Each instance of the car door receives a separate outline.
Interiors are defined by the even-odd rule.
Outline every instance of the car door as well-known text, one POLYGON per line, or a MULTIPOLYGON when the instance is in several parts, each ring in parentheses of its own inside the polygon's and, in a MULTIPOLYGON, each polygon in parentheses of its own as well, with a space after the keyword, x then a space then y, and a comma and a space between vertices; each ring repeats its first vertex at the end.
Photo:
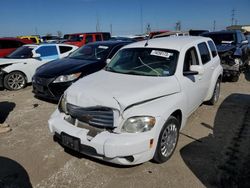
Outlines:
POLYGON ((210 53, 211 53, 209 50, 206 42, 202 42, 197 45, 199 54, 199 60, 202 64, 204 68, 204 72, 200 80, 201 82, 201 91, 199 91, 203 93, 203 96, 202 101, 204 100, 208 91, 210 84, 211 79, 216 65, 216 59, 212 58, 211 57, 210 53))
POLYGON ((200 60, 199 61, 197 50, 195 46, 191 47, 186 51, 184 58, 183 69, 183 73, 181 77, 182 89, 186 96, 186 100, 187 112, 189 116, 202 102, 203 92, 201 92, 202 84, 201 85, 202 79, 202 75, 193 75, 185 74, 190 71, 190 66, 193 65, 201 65, 200 60))
POLYGON ((51 61, 59 58, 59 55, 56 45, 51 45, 47 46, 42 46, 38 47, 35 51, 36 53, 41 55, 40 58, 43 62, 51 61))
POLYGON ((58 50, 57 49, 56 45, 50 45, 46 46, 40 46, 33 50, 33 53, 40 54, 40 57, 38 58, 34 58, 30 61, 28 63, 29 69, 28 67, 31 77, 34 74, 36 69, 45 63, 49 61, 51 61, 59 58, 58 50))

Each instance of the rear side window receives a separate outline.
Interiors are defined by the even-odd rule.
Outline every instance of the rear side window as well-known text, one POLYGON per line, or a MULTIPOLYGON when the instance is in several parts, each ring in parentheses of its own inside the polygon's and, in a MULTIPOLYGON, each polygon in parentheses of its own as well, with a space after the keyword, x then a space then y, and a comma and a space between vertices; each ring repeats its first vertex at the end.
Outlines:
POLYGON ((72 48, 73 47, 65 46, 59 46, 60 53, 64 53, 70 51, 72 48))
POLYGON ((190 71, 190 66, 193 65, 199 65, 199 62, 197 52, 195 48, 196 47, 193 47, 188 50, 187 51, 185 55, 183 70, 183 72, 188 71, 190 71))
POLYGON ((40 48, 36 50, 36 54, 37 53, 41 54, 41 57, 49 56, 58 55, 57 51, 56 46, 44 46, 40 47, 40 48))
POLYGON ((93 42, 93 36, 91 35, 87 35, 85 41, 86 39, 86 44, 92 42, 93 42))
POLYGON ((211 59, 208 48, 205 42, 201 42, 203 43, 198 44, 198 47, 200 54, 202 62, 202 64, 204 64, 208 63, 211 59))
POLYGON ((96 41, 102 41, 101 35, 96 35, 95 38, 96 36, 96 41))
POLYGON ((217 51, 215 46, 213 42, 212 41, 208 41, 209 46, 212 53, 212 56, 215 57, 217 56, 217 51))
POLYGON ((35 43, 37 43, 37 42, 36 38, 31 37, 30 40, 31 40, 35 43))
POLYGON ((103 36, 103 40, 109 40, 111 38, 110 33, 103 33, 102 36, 103 36))

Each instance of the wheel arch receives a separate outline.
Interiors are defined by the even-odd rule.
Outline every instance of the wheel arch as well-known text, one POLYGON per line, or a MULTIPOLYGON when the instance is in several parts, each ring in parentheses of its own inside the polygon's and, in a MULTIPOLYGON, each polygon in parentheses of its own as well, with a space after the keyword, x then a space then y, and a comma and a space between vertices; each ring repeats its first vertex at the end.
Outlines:
POLYGON ((28 81, 28 77, 27 76, 23 71, 19 70, 12 70, 14 71, 6 72, 4 76, 5 77, 9 74, 13 73, 14 72, 18 72, 24 75, 27 83, 28 81))
POLYGON ((179 128, 178 126, 179 130, 181 127, 183 115, 182 116, 182 112, 179 108, 177 111, 176 109, 173 113, 172 112, 170 116, 172 116, 176 118, 179 122, 179 128))

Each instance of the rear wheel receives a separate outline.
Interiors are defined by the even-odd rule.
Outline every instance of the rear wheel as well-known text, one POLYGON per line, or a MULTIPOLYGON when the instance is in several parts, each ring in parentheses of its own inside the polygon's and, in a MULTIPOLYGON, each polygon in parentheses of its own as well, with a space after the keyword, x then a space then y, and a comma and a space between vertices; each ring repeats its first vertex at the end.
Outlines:
POLYGON ((10 73, 4 77, 4 87, 9 90, 17 90, 21 89, 25 87, 27 83, 26 78, 24 74, 20 72, 12 72, 10 73))
POLYGON ((170 116, 165 124, 162 129, 160 133, 156 149, 153 159, 154 161, 158 163, 162 163, 168 160, 172 155, 173 154, 177 144, 179 135, 179 129, 180 125, 178 120, 174 116, 170 116))
POLYGON ((220 79, 218 79, 215 86, 212 97, 208 102, 209 104, 213 105, 217 103, 219 99, 220 91, 220 86, 221 82, 220 79))

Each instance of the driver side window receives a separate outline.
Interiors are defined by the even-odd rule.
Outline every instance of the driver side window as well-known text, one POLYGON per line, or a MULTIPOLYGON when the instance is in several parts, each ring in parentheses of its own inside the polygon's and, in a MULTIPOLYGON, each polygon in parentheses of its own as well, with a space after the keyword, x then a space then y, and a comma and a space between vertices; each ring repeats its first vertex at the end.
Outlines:
POLYGON ((37 53, 41 55, 41 57, 45 57, 50 56, 58 55, 57 49, 56 46, 42 46, 36 50, 36 54, 37 53))
POLYGON ((188 71, 190 71, 190 66, 193 65, 199 65, 199 62, 197 52, 195 48, 196 47, 192 47, 188 50, 187 51, 185 55, 183 70, 183 72, 188 71))

